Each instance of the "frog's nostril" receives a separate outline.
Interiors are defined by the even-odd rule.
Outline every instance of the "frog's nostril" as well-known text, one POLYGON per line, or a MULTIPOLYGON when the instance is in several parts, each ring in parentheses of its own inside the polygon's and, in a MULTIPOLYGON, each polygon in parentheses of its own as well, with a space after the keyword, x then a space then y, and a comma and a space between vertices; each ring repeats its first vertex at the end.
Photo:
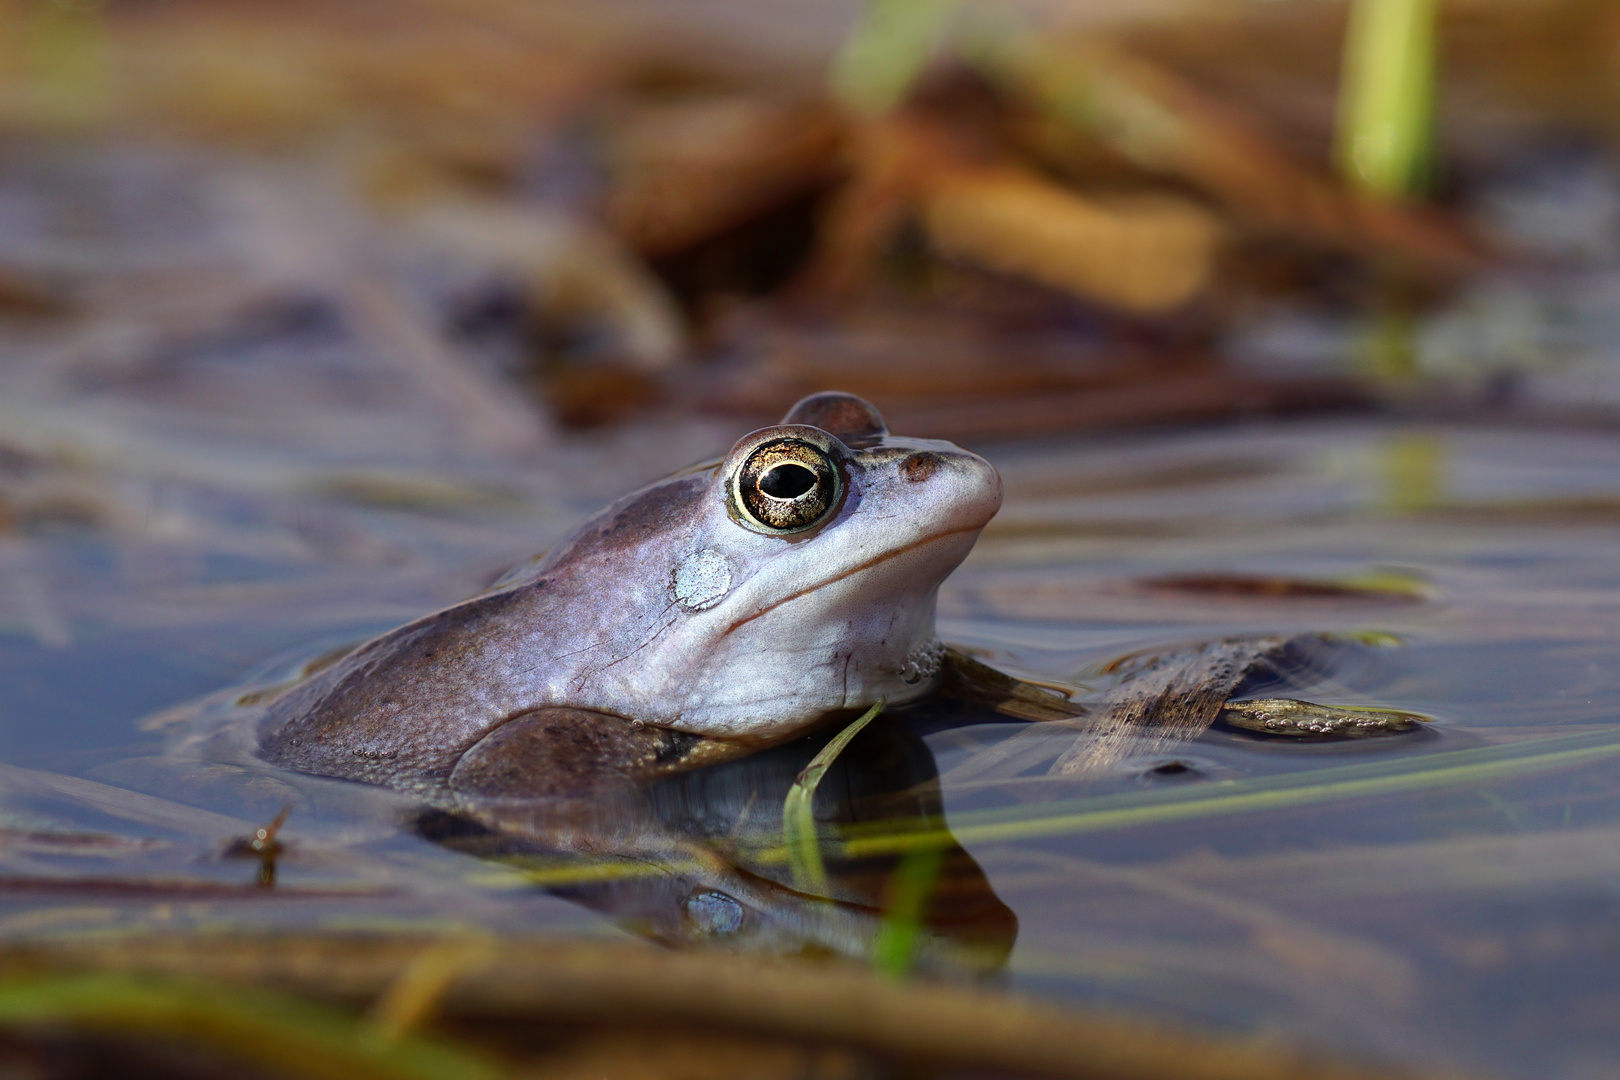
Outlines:
POLYGON ((909 481, 918 482, 928 480, 944 462, 936 452, 920 451, 909 455, 900 462, 899 471, 902 478, 909 481))

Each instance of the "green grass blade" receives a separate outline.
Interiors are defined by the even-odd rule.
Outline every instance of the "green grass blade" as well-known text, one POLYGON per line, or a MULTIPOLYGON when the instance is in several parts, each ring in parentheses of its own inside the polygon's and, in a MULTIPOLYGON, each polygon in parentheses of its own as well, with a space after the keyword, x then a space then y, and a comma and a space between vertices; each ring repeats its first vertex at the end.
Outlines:
POLYGON ((872 947, 871 964, 881 974, 900 978, 909 972, 917 955, 927 903, 937 883, 943 863, 943 852, 938 849, 924 849, 906 854, 892 875, 884 918, 872 947))
POLYGON ((846 727, 815 755, 810 763, 799 775, 785 798, 783 808, 783 846, 789 854, 795 884, 803 891, 821 893, 827 888, 827 877, 813 812, 814 794, 828 768, 853 738, 882 711, 885 702, 881 700, 846 727))

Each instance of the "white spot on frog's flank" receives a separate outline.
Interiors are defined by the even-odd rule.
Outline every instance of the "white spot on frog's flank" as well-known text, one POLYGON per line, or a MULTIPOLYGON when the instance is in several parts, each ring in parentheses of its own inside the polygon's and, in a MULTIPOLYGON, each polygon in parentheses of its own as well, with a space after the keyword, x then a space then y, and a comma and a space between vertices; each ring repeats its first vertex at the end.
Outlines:
POLYGON ((680 606, 689 611, 703 610, 716 604, 730 591, 731 575, 729 565, 724 555, 711 549, 703 549, 686 556, 676 567, 672 582, 673 595, 680 606))

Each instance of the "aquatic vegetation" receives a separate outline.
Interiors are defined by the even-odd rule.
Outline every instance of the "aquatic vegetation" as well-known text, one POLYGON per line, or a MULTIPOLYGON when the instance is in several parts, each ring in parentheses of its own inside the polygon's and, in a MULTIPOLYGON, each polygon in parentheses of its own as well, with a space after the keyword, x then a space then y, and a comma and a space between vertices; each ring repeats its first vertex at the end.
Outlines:
POLYGON ((1380 196, 1394 198, 1420 195, 1433 163, 1432 145, 1435 85, 1437 5, 1430 0, 1359 0, 1351 5, 1341 80, 1338 149, 1342 169, 1358 184, 1380 196))
POLYGON ((783 844, 792 855, 794 879, 801 889, 812 892, 824 891, 827 886, 826 869, 821 857, 819 836, 813 809, 815 793, 828 768, 854 737, 883 710, 884 702, 880 701, 845 727, 821 749, 796 779, 783 802, 783 844))

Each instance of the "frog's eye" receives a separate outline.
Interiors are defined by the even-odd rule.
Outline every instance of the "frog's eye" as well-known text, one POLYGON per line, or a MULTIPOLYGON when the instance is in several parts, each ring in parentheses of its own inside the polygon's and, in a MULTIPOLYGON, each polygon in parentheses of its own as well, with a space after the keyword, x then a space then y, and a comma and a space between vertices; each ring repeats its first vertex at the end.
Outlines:
POLYGON ((754 522, 772 532, 784 533, 805 530, 823 520, 836 504, 840 475, 830 457, 820 448, 799 439, 785 438, 761 445, 747 457, 736 475, 735 494, 739 507, 754 522))

